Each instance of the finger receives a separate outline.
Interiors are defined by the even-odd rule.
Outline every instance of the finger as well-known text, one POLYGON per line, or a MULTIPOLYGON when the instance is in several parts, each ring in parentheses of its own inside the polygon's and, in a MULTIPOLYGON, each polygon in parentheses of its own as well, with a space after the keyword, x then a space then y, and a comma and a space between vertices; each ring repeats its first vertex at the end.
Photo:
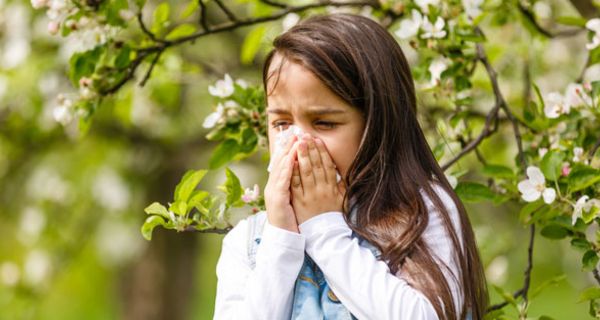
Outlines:
POLYGON ((336 166, 330 156, 323 141, 317 138, 316 141, 316 145, 319 152, 320 156, 326 176, 327 181, 332 182, 337 182, 336 171, 336 166))
MULTIPOLYGON (((318 184, 326 184, 328 180, 327 180, 324 168, 322 163, 320 154, 315 143, 315 139, 313 139, 308 136, 304 136, 303 139, 307 142, 308 146, 308 151, 309 157, 315 178, 315 182, 318 184)), ((334 181, 336 180, 331 180, 334 181)))
POLYGON ((299 165, 298 161, 295 161, 293 167, 291 182, 291 185, 292 193, 294 197, 303 195, 303 191, 300 174, 299 165))
POLYGON ((275 168, 277 169, 278 167, 281 163, 281 161, 286 154, 289 154, 294 145, 297 140, 297 138, 294 134, 289 140, 285 146, 281 151, 277 152, 276 151, 274 155, 272 155, 274 158, 275 168))
POLYGON ((293 169, 293 165, 296 160, 296 152, 299 145, 297 142, 293 146, 290 153, 284 156, 278 169, 275 176, 277 183, 278 188, 282 188, 289 189, 291 181, 291 177, 293 169))
POLYGON ((300 141, 298 151, 298 158, 301 181, 304 190, 311 189, 309 188, 314 188, 315 184, 315 178, 314 180, 313 170, 310 161, 308 153, 308 146, 306 141, 300 141))

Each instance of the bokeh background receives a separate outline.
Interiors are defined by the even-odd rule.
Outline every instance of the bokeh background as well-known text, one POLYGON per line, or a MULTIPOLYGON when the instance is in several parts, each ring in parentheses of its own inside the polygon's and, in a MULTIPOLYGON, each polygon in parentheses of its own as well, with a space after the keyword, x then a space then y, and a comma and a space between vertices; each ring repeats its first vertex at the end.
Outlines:
MULTIPOLYGON (((283 30, 285 22, 279 20, 264 24, 266 29, 255 58, 249 60, 240 58, 246 36, 252 29, 244 28, 212 36, 166 51, 144 88, 130 82, 114 96, 106 99, 97 111, 87 134, 80 134, 76 120, 64 126, 52 117, 61 93, 67 97, 78 94, 67 77, 70 55, 86 41, 85 35, 62 37, 48 33, 48 18, 43 10, 35 10, 29 1, 0 0, 0 319, 212 319, 216 282, 215 268, 224 235, 172 231, 156 228, 151 242, 143 239, 139 230, 146 216, 143 210, 150 202, 168 203, 176 185, 187 170, 206 168, 210 154, 216 144, 205 139, 204 118, 215 109, 215 100, 206 89, 226 73, 252 84, 260 84, 262 60, 271 40, 283 30)), ((486 46, 491 62, 499 73, 501 86, 509 103, 520 101, 524 77, 521 61, 526 61, 536 76, 535 81, 542 91, 559 90, 578 77, 585 62, 586 32, 556 40, 530 36, 512 11, 503 14, 510 22, 498 27, 492 18, 481 22, 489 36, 486 46)), ((588 303, 578 303, 579 292, 594 283, 591 273, 581 271, 580 255, 565 241, 536 237, 531 291, 545 287, 532 301, 529 312, 532 317, 547 315, 555 319, 588 319, 588 303)), ((522 286, 529 231, 517 219, 521 204, 509 202, 498 206, 487 203, 468 205, 489 282, 511 292, 522 286)), ((264 151, 230 165, 245 186, 264 185, 267 175, 264 151)), ((499 161, 513 158, 516 149, 507 130, 480 145, 481 151, 499 161)), ((580 15, 569 1, 535 1, 533 9, 539 18, 580 15)), ((474 78, 476 104, 483 110, 494 101, 483 69, 474 78)), ((433 112, 421 115, 431 140, 443 139, 433 112)), ((255 1, 228 1, 238 14, 254 15, 260 8, 255 1)), ((224 180, 223 171, 210 172, 202 184, 205 189, 212 190, 224 180)), ((422 108, 436 106, 436 94, 423 93, 418 97, 422 108)), ((412 65, 420 58, 406 41, 399 40, 412 65)), ((455 165, 455 171, 467 169, 477 160, 470 154, 455 165)), ((207 20, 218 23, 227 17, 213 9, 207 20)), ((170 1, 174 13, 181 12, 188 2, 170 1)), ((584 76, 588 81, 598 77, 598 69, 588 68, 584 76)), ((497 292, 490 287, 492 303, 503 301, 497 292)), ((143 13, 150 15, 156 4, 148 2, 143 13)), ((498 5, 498 1, 485 1, 487 6, 498 5)), ((242 216, 231 217, 233 224, 242 216)), ((329 8, 318 12, 342 10, 329 8)), ((517 314, 507 308, 509 316, 517 314)))

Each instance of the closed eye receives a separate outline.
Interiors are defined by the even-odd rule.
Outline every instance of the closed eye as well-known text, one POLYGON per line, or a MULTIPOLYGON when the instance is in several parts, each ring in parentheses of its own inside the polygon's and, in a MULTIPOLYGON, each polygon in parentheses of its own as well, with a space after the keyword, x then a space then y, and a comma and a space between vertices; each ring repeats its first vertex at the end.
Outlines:
POLYGON ((337 127, 338 123, 325 121, 317 121, 315 124, 320 127, 328 129, 333 129, 337 127))
POLYGON ((272 123, 272 127, 276 129, 282 126, 289 125, 289 123, 288 121, 284 121, 278 120, 280 121, 273 121, 272 123))

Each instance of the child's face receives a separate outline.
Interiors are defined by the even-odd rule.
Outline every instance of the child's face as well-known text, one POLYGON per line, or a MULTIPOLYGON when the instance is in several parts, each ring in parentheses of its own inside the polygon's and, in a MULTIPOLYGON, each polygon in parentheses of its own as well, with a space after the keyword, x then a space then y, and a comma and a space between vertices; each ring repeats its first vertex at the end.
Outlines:
MULTIPOLYGON (((283 66, 275 90, 271 90, 277 76, 275 75, 269 80, 268 87, 269 92, 267 113, 269 144, 270 153, 273 154, 276 134, 281 130, 285 130, 291 125, 295 125, 307 133, 322 140, 326 146, 340 174, 344 177, 358 150, 365 123, 364 118, 358 110, 345 102, 328 88, 311 72, 300 65, 287 60, 283 66)), ((280 64, 280 55, 276 54, 273 58, 269 72, 278 72, 273 70, 280 64)))

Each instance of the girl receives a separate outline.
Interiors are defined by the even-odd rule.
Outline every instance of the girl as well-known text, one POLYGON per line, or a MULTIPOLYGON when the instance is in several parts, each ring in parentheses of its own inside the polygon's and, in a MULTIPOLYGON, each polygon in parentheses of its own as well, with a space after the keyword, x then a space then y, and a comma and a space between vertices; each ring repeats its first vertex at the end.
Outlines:
POLYGON ((331 14, 308 18, 275 39, 274 48, 267 56, 263 71, 263 83, 267 98, 268 133, 272 158, 272 167, 265 190, 266 211, 243 220, 224 238, 222 252, 217 265, 218 284, 214 319, 221 319, 483 319, 488 297, 485 280, 472 229, 464 208, 436 161, 417 122, 415 92, 410 70, 400 47, 388 31, 369 18, 350 14, 331 14), (283 150, 276 152, 276 140, 287 132, 293 132, 283 150))

